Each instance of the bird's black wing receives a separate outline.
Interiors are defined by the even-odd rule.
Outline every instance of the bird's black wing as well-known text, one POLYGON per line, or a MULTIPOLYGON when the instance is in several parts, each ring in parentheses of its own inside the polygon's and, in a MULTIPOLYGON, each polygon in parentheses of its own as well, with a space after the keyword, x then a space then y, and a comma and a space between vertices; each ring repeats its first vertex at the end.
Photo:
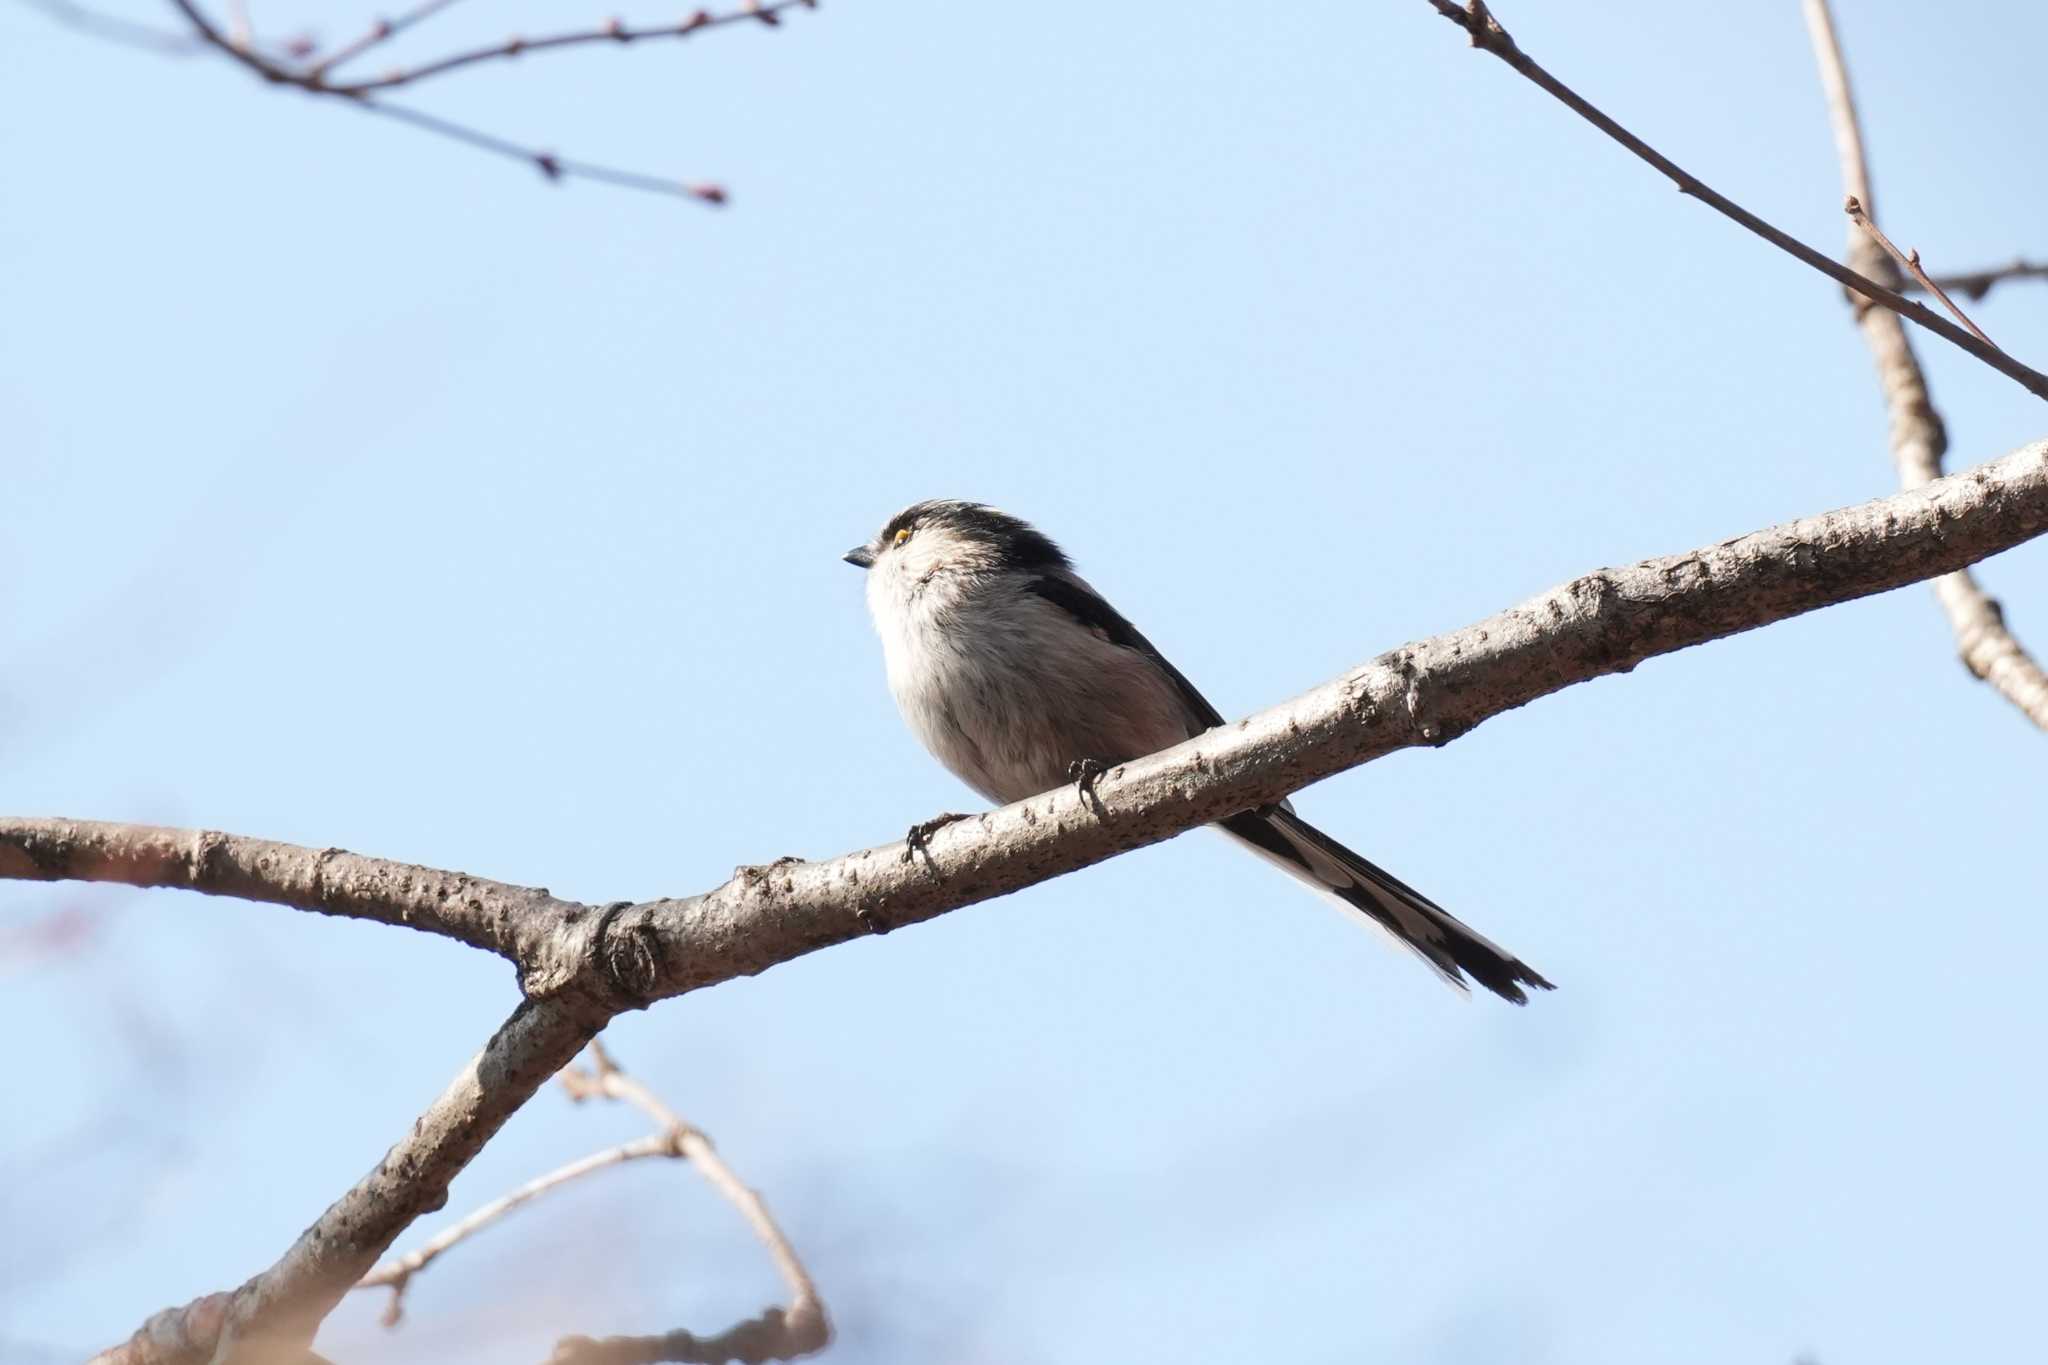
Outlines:
MULTIPOLYGON (((1551 983, 1409 886, 1300 819, 1286 802, 1238 813, 1218 822, 1218 827, 1292 875, 1358 913, 1415 952, 1454 986, 1464 987, 1466 974, 1512 1003, 1525 1003, 1524 985, 1549 990, 1551 983)), ((1111 643, 1143 653, 1172 679, 1191 715, 1204 729, 1223 725, 1223 717, 1133 625, 1083 582, 1064 574, 1047 574, 1029 583, 1029 590, 1064 610, 1083 626, 1111 643)))
POLYGON ((1172 680, 1194 720, 1203 730, 1224 725, 1224 718, 1172 663, 1165 658, 1133 625, 1087 585, 1068 575, 1046 575, 1033 580, 1027 589, 1071 614, 1079 623, 1114 644, 1134 650, 1150 659, 1172 680))

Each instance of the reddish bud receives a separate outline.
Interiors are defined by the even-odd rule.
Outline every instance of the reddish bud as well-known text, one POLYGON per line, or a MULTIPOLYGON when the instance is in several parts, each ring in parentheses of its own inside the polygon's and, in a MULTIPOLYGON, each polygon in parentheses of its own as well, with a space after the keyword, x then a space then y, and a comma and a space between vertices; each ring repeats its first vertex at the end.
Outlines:
POLYGON ((689 194, 703 202, 716 206, 725 206, 728 201, 727 190, 721 185, 710 182, 700 182, 683 187, 689 194))

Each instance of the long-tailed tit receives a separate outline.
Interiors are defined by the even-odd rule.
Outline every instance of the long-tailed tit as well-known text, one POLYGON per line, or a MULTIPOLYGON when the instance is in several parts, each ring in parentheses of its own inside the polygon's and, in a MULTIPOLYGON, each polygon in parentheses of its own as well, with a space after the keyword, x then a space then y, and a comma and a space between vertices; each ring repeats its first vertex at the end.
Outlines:
MULTIPOLYGON (((890 690, 912 731, 943 765, 992 802, 1007 803, 1058 787, 1075 773, 1155 753, 1224 723, 1223 718, 1158 650, 1079 576, 1055 543, 1027 523, 984 505, 937 499, 908 507, 844 559, 867 571, 866 598, 883 644, 890 690)), ((1550 990, 1551 983, 1419 893, 1303 821, 1285 802, 1232 816, 1216 826, 1228 836, 1388 934, 1461 989, 1467 976, 1509 1001, 1525 1003, 1524 986, 1550 990)))

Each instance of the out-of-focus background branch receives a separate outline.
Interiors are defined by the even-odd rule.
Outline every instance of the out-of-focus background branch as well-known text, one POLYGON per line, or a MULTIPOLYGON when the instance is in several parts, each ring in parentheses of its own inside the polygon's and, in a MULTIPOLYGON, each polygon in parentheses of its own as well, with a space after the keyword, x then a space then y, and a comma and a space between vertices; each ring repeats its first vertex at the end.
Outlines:
POLYGON ((561 155, 551 149, 524 144, 459 120, 383 99, 384 94, 479 65, 597 44, 617 46, 689 39, 709 30, 744 24, 775 29, 788 9, 815 9, 819 0, 747 0, 725 13, 695 8, 679 21, 635 26, 615 17, 585 27, 456 48, 369 76, 342 74, 343 67, 362 62, 401 35, 424 25, 451 6, 455 0, 427 0, 392 18, 375 17, 354 37, 325 46, 311 29, 295 29, 282 38, 258 31, 247 0, 229 0, 225 22, 208 12, 204 0, 168 0, 185 31, 153 26, 65 0, 22 0, 81 33, 176 57, 210 50, 272 86, 290 88, 384 117, 490 154, 527 163, 549 180, 584 179, 617 187, 690 198, 715 206, 727 203, 727 187, 708 181, 688 181, 561 155))
POLYGON ((789 1360, 818 1351, 830 1339, 824 1307, 803 1264, 757 1194, 742 1183, 703 1133, 683 1120, 647 1088, 621 1071, 599 1041, 587 1048, 590 1065, 565 1068, 559 1078, 566 1094, 577 1103, 597 1097, 632 1105, 656 1124, 653 1134, 606 1148, 533 1179, 465 1216, 410 1251, 378 1266, 359 1282, 358 1289, 388 1288, 391 1294, 382 1319, 388 1327, 401 1322, 403 1297, 414 1276, 442 1255, 522 1205, 571 1182, 629 1161, 660 1157, 686 1161, 742 1216, 771 1258, 788 1289, 791 1302, 708 1339, 680 1330, 655 1338, 608 1344, 580 1336, 558 1341, 552 1359, 560 1365, 593 1365, 616 1360, 668 1361, 789 1360))

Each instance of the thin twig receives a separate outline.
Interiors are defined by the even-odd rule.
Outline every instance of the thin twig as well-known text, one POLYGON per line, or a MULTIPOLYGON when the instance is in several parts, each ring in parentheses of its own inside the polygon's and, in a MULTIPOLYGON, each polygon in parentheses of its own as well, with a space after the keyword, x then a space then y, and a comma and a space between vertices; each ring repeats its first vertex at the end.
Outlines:
POLYGON ((2038 397, 2048 399, 2048 377, 1971 335, 1931 309, 1824 255, 1716 192, 1570 89, 1523 52, 1480 0, 1461 6, 1450 0, 1428 0, 1438 12, 1467 31, 1473 46, 1493 54, 1671 180, 1682 193, 1692 196, 1837 282, 1936 333, 2021 384, 2038 397))
POLYGON ((1963 326, 1987 345, 1996 345, 1953 301, 1924 270, 1917 249, 1903 252, 1874 222, 1856 195, 1850 194, 1845 198, 1844 209, 1854 225, 1866 233, 1925 290, 1933 294, 1963 326))
MULTIPOLYGON (((789 1291, 791 1302, 781 1319, 787 1347, 771 1357, 786 1360, 822 1349, 831 1335, 824 1308, 806 1268, 757 1193, 742 1183, 701 1131, 688 1124, 644 1086, 618 1068, 597 1039, 588 1050, 593 1064, 589 1073, 573 1067, 564 1070, 561 1079, 572 1098, 579 1100, 598 1095, 634 1106, 652 1118, 708 1183, 742 1215, 769 1253, 789 1291)), ((564 1359, 562 1347, 557 1346, 556 1360, 564 1359)), ((673 1355, 654 1359, 689 1359, 673 1355)))
POLYGON ((385 1327, 397 1326, 403 1315, 403 1298, 413 1276, 431 1264, 436 1258, 510 1212, 575 1179, 635 1160, 656 1157, 674 1157, 680 1155, 666 1134, 657 1134, 597 1151, 536 1178, 483 1205, 412 1250, 375 1267, 354 1286, 359 1290, 388 1286, 393 1292, 381 1319, 385 1327))
POLYGON ((1970 272, 1953 272, 1932 277, 1932 281, 1951 293, 1960 293, 1974 301, 1981 301, 1997 283, 2009 280, 2037 279, 2048 280, 2048 263, 2036 263, 2020 258, 2005 266, 1970 272))
POLYGON ((306 73, 317 81, 328 73, 452 5, 457 0, 424 0, 412 9, 392 19, 379 18, 358 38, 312 63, 306 73))
MULTIPOLYGON (((1897 315, 1874 308, 1858 309, 1857 321, 1875 358, 1889 414, 1891 446, 1902 487, 1917 488, 1941 477, 1948 438, 1910 340, 1897 315)), ((1935 593, 1949 621, 1963 662, 1972 674, 1990 684, 2039 727, 2048 730, 2048 676, 2006 627, 2001 607, 1981 588, 1967 568, 1934 579, 1935 593)), ((1840 42, 1826 0, 1805 0, 1805 13, 1834 132, 1853 227, 1849 235, 1849 258, 1867 271, 1892 273, 1900 252, 1875 226, 1867 156, 1840 42)), ((1917 272, 1917 257, 1908 255, 1901 263, 1917 272)))
MULTIPOLYGON (((404 1295, 413 1277, 444 1253, 520 1207, 579 1178, 633 1161, 658 1157, 687 1160, 741 1214, 772 1257, 791 1294, 790 1308, 774 1310, 711 1339, 678 1332, 655 1338, 609 1339, 602 1344, 571 1337, 555 1349, 558 1361, 620 1358, 620 1342, 722 1341, 741 1331, 758 1338, 771 1321, 777 1334, 772 1341, 757 1343, 771 1348, 738 1358, 788 1360, 822 1349, 831 1335, 825 1310, 807 1270, 757 1194, 745 1186, 719 1156, 709 1139, 618 1066, 595 1038, 588 1047, 591 1067, 565 1066, 557 1077, 572 1102, 601 1097, 630 1104, 652 1119, 657 1131, 634 1141, 607 1147, 549 1172, 480 1207, 409 1252, 378 1265, 353 1286, 359 1290, 388 1286, 393 1293, 381 1320, 389 1328, 402 1318, 404 1295)), ((712 1359, 674 1354, 647 1356, 651 1360, 712 1359)))
POLYGON ((645 192, 695 199, 713 206, 724 206, 730 198, 724 187, 712 182, 682 182, 586 161, 565 158, 548 151, 532 148, 408 106, 392 104, 365 96, 353 101, 359 108, 496 155, 527 162, 550 181, 576 177, 645 192))
POLYGON ((599 27, 530 40, 518 38, 429 62, 422 66, 356 82, 330 82, 329 71, 440 11, 455 0, 426 0, 397 19, 382 22, 332 55, 303 66, 262 50, 260 44, 223 33, 193 0, 170 0, 204 44, 221 51, 268 83, 293 86, 487 152, 531 165, 551 181, 582 179, 721 206, 729 201, 723 185, 660 177, 593 162, 571 159, 518 143, 441 116, 369 97, 373 94, 494 59, 510 59, 528 51, 548 50, 601 41, 628 43, 644 38, 686 37, 702 29, 751 22, 776 27, 784 10, 816 7, 816 0, 745 0, 739 9, 717 16, 701 9, 676 25, 632 30, 615 20, 599 27))
POLYGON ((595 43, 628 44, 646 39, 689 38, 701 31, 729 25, 755 23, 771 27, 778 26, 781 12, 796 8, 816 8, 817 0, 773 0, 769 3, 748 4, 719 15, 700 8, 678 23, 634 29, 614 19, 600 26, 534 38, 515 36, 498 43, 436 59, 411 68, 393 71, 372 79, 334 84, 330 89, 339 94, 360 94, 412 84, 483 62, 514 59, 527 54, 595 43))

